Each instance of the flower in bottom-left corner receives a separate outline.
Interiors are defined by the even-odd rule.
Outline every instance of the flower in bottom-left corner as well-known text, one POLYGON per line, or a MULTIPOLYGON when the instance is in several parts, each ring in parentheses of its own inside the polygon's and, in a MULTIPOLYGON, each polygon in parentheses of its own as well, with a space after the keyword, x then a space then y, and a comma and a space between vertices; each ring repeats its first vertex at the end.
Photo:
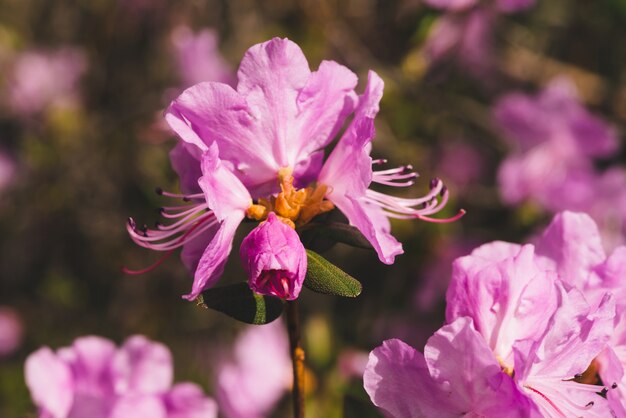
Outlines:
POLYGON ((172 354, 165 345, 150 340, 143 336, 137 335, 129 338, 118 349, 112 341, 96 336, 87 336, 76 339, 71 346, 54 351, 48 347, 42 347, 27 358, 25 366, 25 378, 34 403, 39 409, 40 418, 194 418, 217 418, 217 406, 213 399, 206 396, 201 388, 195 384, 186 382, 173 385, 172 354))

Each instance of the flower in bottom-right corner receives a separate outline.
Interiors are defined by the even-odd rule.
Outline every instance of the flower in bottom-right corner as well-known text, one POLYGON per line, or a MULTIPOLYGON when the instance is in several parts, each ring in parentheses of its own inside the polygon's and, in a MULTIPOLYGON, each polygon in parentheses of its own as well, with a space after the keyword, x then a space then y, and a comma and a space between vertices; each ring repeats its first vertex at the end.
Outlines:
POLYGON ((365 388, 374 404, 391 417, 468 416, 501 417, 601 417, 624 416, 622 389, 623 362, 620 326, 622 322, 621 290, 615 279, 626 269, 626 249, 620 247, 608 258, 604 253, 595 223, 587 215, 565 212, 557 215, 536 245, 495 242, 484 245, 454 262, 452 278, 447 294, 446 324, 429 339, 422 353, 398 340, 388 340, 372 351, 364 376, 365 388))

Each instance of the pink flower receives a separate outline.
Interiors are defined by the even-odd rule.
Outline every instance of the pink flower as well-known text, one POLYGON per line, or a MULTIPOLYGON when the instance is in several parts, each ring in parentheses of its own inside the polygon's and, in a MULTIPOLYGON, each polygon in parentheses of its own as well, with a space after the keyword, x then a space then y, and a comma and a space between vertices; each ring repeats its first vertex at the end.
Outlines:
POLYGON ((217 398, 220 410, 227 418, 262 418, 268 416, 291 385, 292 377, 291 360, 289 354, 289 343, 282 321, 275 321, 269 324, 258 326, 248 326, 242 334, 237 338, 231 355, 219 363, 216 379, 217 391, 217 398))
POLYGON ((474 328, 469 318, 460 318, 438 330, 428 341, 422 354, 399 340, 389 340, 371 352, 364 376, 364 385, 373 403, 383 410, 386 416, 394 418, 449 417, 468 416, 503 417, 522 417, 537 416, 534 407, 520 391, 511 377, 502 371, 500 365, 483 338, 474 328))
POLYGON ((307 257, 306 252, 295 230, 279 220, 272 211, 267 219, 251 232, 243 241, 240 248, 241 258, 249 277, 250 288, 259 294, 275 296, 283 299, 292 300, 296 299, 300 293, 307 269, 307 257))
POLYGON ((11 308, 2 306, 0 309, 0 357, 8 355, 14 352, 21 345, 23 332, 22 324, 19 316, 15 310, 11 308))
POLYGON ((25 368, 26 381, 35 404, 39 407, 41 418, 87 417, 98 418, 119 418, 131 416, 139 418, 209 418, 217 416, 217 409, 213 400, 204 396, 202 390, 194 384, 184 383, 172 386, 173 375, 171 354, 165 346, 151 341, 142 336, 134 336, 128 339, 121 348, 117 349, 112 342, 100 337, 90 336, 76 339, 72 346, 60 349, 56 353, 46 346, 27 357, 25 368))
POLYGON ((15 112, 26 116, 41 112, 50 106, 74 106, 78 99, 78 83, 87 66, 86 57, 80 49, 65 47, 56 50, 46 51, 38 51, 34 50, 22 52, 15 60, 9 77, 10 81, 8 95, 9 103, 15 112))
POLYGON ((172 31, 171 40, 174 50, 178 70, 185 88, 205 81, 213 81, 225 83, 231 85, 235 82, 232 70, 219 52, 218 45, 218 37, 215 31, 211 29, 203 29, 196 33, 186 26, 179 26, 172 31))
MULTIPOLYGON (((244 217, 263 222, 272 214, 294 229, 306 224, 319 214, 332 210, 336 205, 372 243, 383 262, 390 264, 403 249, 391 235, 388 217, 420 219, 436 222, 448 222, 462 215, 446 220, 434 220, 428 216, 442 209, 448 198, 448 192, 440 180, 432 180, 429 194, 418 199, 401 199, 367 189, 371 183, 400 187, 411 185, 416 174, 408 171, 409 166, 373 172, 372 165, 383 161, 369 158, 370 143, 374 135, 373 121, 382 95, 383 82, 371 71, 365 93, 359 97, 353 92, 358 79, 350 70, 332 61, 323 61, 316 72, 310 72, 306 59, 297 45, 286 39, 276 38, 248 49, 239 67, 237 90, 225 84, 214 82, 201 83, 188 89, 172 102, 166 113, 166 120, 182 140, 171 154, 172 163, 181 178, 182 195, 159 191, 165 195, 194 203, 184 206, 163 207, 162 216, 176 221, 168 226, 158 225, 156 229, 138 228, 133 220, 129 220, 128 231, 134 241, 143 247, 167 252, 166 257, 176 248, 183 246, 182 257, 188 267, 195 270, 192 292, 184 297, 191 300, 218 281, 231 248, 235 230, 244 217), (354 118, 327 161, 323 164, 324 151, 353 111, 354 118)), ((267 269, 266 265, 248 266, 252 284, 260 285, 256 273, 267 269)), ((301 266, 292 268, 297 280, 289 293, 293 296, 303 272, 301 266)), ((294 250, 301 252, 301 245, 294 250)))

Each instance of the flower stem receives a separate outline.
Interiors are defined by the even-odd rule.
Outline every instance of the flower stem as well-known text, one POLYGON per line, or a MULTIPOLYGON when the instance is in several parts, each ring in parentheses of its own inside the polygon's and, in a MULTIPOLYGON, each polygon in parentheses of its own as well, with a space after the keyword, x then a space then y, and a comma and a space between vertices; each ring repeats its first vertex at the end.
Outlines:
POLYGON ((301 346, 300 337, 300 326, 297 300, 287 301, 286 305, 287 325, 290 343, 292 361, 293 365, 293 387, 292 391, 294 418, 305 418, 304 385, 305 370, 304 366, 305 352, 301 346))

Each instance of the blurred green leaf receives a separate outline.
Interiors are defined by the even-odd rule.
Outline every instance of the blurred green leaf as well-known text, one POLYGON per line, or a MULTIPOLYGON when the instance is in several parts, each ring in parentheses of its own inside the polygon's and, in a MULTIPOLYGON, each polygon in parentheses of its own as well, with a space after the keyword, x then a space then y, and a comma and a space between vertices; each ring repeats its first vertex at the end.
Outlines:
POLYGON ((362 292, 362 286, 360 282, 315 252, 307 249, 307 253, 308 265, 306 277, 304 283, 305 287, 318 293, 329 294, 346 297, 356 297, 362 292))
POLYGON ((236 284, 214 288, 204 291, 199 299, 199 304, 205 307, 218 311, 244 323, 259 325, 270 323, 279 317, 283 310, 283 301, 274 297, 258 295, 251 290, 246 283, 238 283, 236 284))

